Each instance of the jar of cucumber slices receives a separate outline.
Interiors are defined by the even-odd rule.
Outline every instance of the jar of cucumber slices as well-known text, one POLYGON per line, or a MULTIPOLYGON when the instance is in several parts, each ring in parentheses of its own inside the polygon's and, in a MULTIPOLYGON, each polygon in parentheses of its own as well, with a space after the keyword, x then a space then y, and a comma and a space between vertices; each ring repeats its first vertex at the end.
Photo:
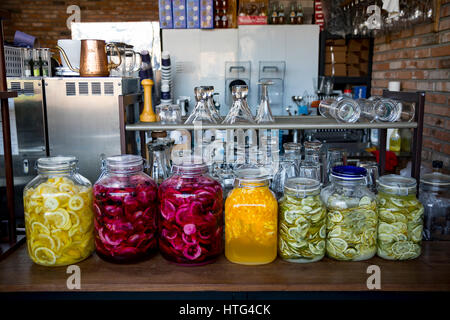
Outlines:
POLYGON ((295 262, 302 263, 319 261, 325 254, 326 218, 326 208, 320 197, 321 183, 317 180, 305 178, 289 178, 285 184, 283 197, 279 200, 279 231, 278 252, 280 257, 290 262, 295 262))
POLYGON ((385 259, 394 260, 405 260, 417 258, 421 252, 421 242, 422 238, 424 209, 422 205, 416 197, 417 186, 416 179, 394 175, 381 176, 378 182, 378 194, 377 199, 379 211, 378 242, 377 255, 385 259))
POLYGON ((372 258, 376 252, 376 239, 378 219, 376 199, 375 195, 366 187, 366 176, 367 172, 365 168, 350 166, 335 166, 332 170, 330 176, 331 184, 322 190, 321 197, 327 208, 327 234, 326 251, 328 256, 334 259, 346 261, 359 261, 372 258))

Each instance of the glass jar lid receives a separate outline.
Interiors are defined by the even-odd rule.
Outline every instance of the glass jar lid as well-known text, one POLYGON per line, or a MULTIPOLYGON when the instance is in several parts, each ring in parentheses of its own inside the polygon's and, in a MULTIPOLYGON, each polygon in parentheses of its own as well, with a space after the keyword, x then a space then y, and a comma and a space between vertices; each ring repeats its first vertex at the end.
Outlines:
POLYGON ((110 171, 121 172, 139 171, 143 170, 143 159, 141 156, 126 154, 122 154, 124 155, 119 155, 108 157, 105 159, 106 169, 110 171))
POLYGON ((283 149, 284 147, 285 151, 301 151, 302 147, 302 143, 288 142, 283 144, 283 149))
POLYGON ((443 174, 438 172, 432 172, 434 173, 429 173, 422 176, 420 182, 424 184, 433 186, 442 187, 449 187, 450 185, 450 175, 443 174))
POLYGON ((331 176, 334 177, 346 180, 360 180, 365 178, 367 174, 367 170, 365 168, 353 166, 336 166, 332 168, 331 176))
POLYGON ((235 172, 236 179, 239 185, 250 186, 260 186, 268 184, 269 176, 267 173, 267 171, 262 168, 257 167, 253 166, 243 166, 235 172))
POLYGON ((173 164, 172 169, 173 173, 175 174, 196 175, 203 174, 207 172, 208 172, 208 166, 203 160, 201 157, 183 157, 176 161, 178 162, 173 164))
POLYGON ((62 172, 75 169, 76 165, 78 162, 77 158, 73 156, 54 156, 56 157, 51 157, 39 158, 37 161, 37 169, 39 173, 46 172, 62 172))
POLYGON ((404 177, 399 175, 392 174, 388 175, 382 176, 378 179, 378 184, 381 191, 392 194, 403 195, 407 195, 413 193, 415 193, 416 189, 417 183, 415 179, 410 177, 404 177))
POLYGON ((319 150, 322 146, 322 142, 321 142, 317 140, 312 140, 314 141, 305 141, 304 144, 305 149, 310 149, 319 150))
POLYGON ((288 178, 285 184, 285 191, 296 193, 304 194, 305 193, 309 193, 320 190, 321 185, 320 181, 314 179, 294 177, 295 178, 288 178))

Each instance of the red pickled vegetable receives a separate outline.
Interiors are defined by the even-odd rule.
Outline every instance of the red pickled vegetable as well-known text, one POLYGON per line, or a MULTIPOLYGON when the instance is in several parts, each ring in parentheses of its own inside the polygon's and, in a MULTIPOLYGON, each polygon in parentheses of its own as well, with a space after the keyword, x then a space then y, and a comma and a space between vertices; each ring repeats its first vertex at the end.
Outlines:
POLYGON ((158 204, 156 183, 144 174, 128 177, 117 177, 111 176, 102 179, 95 184, 93 189, 94 197, 95 227, 95 235, 96 249, 99 255, 109 260, 120 261, 135 260, 149 255, 157 246, 157 216, 158 204))
POLYGON ((222 189, 219 183, 207 175, 193 175, 185 176, 181 174, 175 174, 160 185, 158 192, 160 202, 159 233, 159 245, 161 254, 168 260, 179 264, 192 265, 198 265, 212 262, 223 252, 223 238, 222 233, 223 227, 223 200, 222 189))

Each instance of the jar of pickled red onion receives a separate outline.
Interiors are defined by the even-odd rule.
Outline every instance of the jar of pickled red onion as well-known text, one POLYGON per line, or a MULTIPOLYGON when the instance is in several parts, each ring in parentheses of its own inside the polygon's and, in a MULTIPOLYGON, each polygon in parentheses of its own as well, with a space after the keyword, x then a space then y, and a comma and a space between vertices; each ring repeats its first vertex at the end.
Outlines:
POLYGON ((113 262, 134 262, 142 260, 150 256, 157 248, 157 185, 148 175, 143 172, 143 158, 135 155, 119 155, 106 158, 101 176, 95 184, 93 189, 94 197, 95 229, 95 239, 97 255, 106 260, 113 262))
POLYGON ((269 179, 261 169, 253 168, 246 168, 236 172, 235 188, 229 194, 225 204, 225 254, 228 260, 235 263, 250 265, 266 264, 272 262, 277 257, 277 235, 278 205, 274 194, 269 188, 269 179))
POLYGON ((160 202, 159 231, 159 248, 163 257, 172 262, 182 265, 201 265, 214 262, 223 251, 223 194, 221 184, 208 175, 208 166, 203 163, 187 162, 173 165, 173 175, 161 184, 158 191, 160 202))

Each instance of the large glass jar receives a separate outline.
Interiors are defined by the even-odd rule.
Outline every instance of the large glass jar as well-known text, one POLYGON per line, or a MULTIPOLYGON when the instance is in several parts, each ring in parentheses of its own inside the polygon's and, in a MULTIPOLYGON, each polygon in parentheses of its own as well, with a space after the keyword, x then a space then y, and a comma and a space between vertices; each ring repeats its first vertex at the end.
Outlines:
POLYGON ((377 206, 375 196, 366 186, 366 169, 352 166, 335 166, 332 170, 330 177, 331 184, 322 190, 321 197, 327 207, 327 241, 326 245, 327 255, 332 258, 339 260, 354 261, 359 261, 372 258, 376 252, 376 239, 378 218, 377 213, 377 206))
POLYGON ((214 262, 223 250, 223 194, 221 184, 208 175, 208 166, 203 163, 199 164, 193 163, 182 163, 173 165, 173 175, 162 183, 159 188, 160 209, 159 230, 159 242, 161 254, 169 261, 183 265, 201 265, 214 262))
POLYGON ((98 255, 105 260, 113 262, 135 262, 145 259, 155 251, 157 246, 156 234, 157 230, 157 185, 148 175, 143 172, 143 158, 135 155, 119 155, 106 158, 102 174, 94 186, 95 231, 96 249, 98 255))
POLYGON ((378 244, 377 255, 385 259, 394 260, 404 260, 417 258, 421 252, 421 245, 423 226, 423 219, 424 209, 422 205, 416 197, 416 180, 412 178, 395 175, 387 175, 379 178, 378 183, 378 197, 377 195, 379 214, 378 237, 378 244))
POLYGON ((278 250, 280 257, 291 262, 314 262, 322 259, 325 253, 326 221, 326 216, 327 210, 320 197, 321 184, 318 180, 303 178, 291 178, 287 180, 284 189, 284 196, 279 202, 279 245, 278 250))
POLYGON ((78 173, 76 157, 58 157, 40 158, 37 162, 38 176, 28 183, 24 190, 24 206, 26 237, 29 256, 37 264, 48 266, 58 266, 74 264, 90 256, 94 249, 94 241, 93 230, 94 224, 92 206, 92 190, 91 183, 78 173))
POLYGON ((450 175, 434 172, 435 173, 425 174, 421 179, 419 198, 424 207, 424 217, 425 221, 424 226, 424 240, 450 240, 450 175))
POLYGON ((228 196, 225 203, 225 254, 228 260, 235 263, 250 265, 264 264, 272 262, 277 257, 277 216, 278 208, 277 201, 274 194, 269 188, 269 181, 263 170, 255 168, 247 168, 236 171, 235 187, 228 196))

